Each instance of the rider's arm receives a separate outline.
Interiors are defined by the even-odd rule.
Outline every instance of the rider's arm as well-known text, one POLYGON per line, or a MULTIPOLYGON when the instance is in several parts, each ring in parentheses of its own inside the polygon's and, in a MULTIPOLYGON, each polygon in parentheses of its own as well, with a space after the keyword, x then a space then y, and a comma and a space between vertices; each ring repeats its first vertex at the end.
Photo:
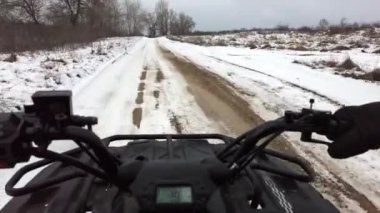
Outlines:
POLYGON ((365 152, 371 149, 375 149, 380 148, 380 102, 376 102, 372 103, 359 106, 354 106, 344 107, 335 112, 334 116, 339 120, 344 120, 350 122, 352 125, 350 129, 341 134, 329 137, 334 142, 328 147, 328 152, 331 157, 338 158, 345 158, 360 154, 365 152))

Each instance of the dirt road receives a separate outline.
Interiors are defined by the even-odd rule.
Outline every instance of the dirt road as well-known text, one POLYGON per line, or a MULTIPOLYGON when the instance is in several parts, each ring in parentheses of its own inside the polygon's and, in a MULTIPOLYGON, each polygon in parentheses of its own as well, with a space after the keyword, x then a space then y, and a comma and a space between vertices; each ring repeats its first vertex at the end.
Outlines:
MULTIPOLYGON (((178 73, 179 72, 185 78, 188 84, 188 89, 194 97, 197 103, 205 113, 207 117, 215 122, 220 123, 230 132, 234 134, 240 134, 257 125, 263 122, 261 118, 249 108, 249 103, 239 95, 239 90, 221 77, 193 64, 181 56, 177 56, 161 46, 160 50, 165 59, 169 61, 178 73)), ((315 185, 325 196, 344 211, 357 212, 357 211, 372 212, 380 212, 372 202, 368 200, 366 196, 360 193, 340 178, 332 173, 331 174, 332 178, 322 176, 318 176, 315 185), (348 199, 357 202, 360 209, 354 209, 348 210, 346 203, 351 201, 345 200, 348 199)), ((275 142, 271 144, 271 148, 283 151, 294 155, 298 155, 290 144, 287 142, 285 138, 279 137, 275 142)), ((314 160, 319 158, 311 153, 308 153, 314 160)))

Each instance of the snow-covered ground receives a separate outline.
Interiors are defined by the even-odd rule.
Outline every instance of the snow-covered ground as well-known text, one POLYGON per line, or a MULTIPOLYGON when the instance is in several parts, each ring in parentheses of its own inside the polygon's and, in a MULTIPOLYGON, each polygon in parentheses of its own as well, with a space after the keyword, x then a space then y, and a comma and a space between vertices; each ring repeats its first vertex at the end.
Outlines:
MULTIPOLYGON (((17 62, 12 63, 0 61, 0 90, 2 94, 0 106, 2 110, 14 110, 23 104, 30 101, 30 96, 35 90, 48 89, 72 89, 74 93, 74 114, 98 116, 100 122, 93 130, 102 137, 123 133, 173 133, 178 132, 191 133, 214 132, 225 133, 229 131, 224 126, 207 117, 189 91, 187 82, 176 69, 159 51, 155 40, 144 38, 114 38, 100 41, 91 46, 69 51, 48 51, 19 54, 17 62)), ((379 83, 343 77, 326 68, 313 69, 302 64, 292 63, 296 60, 321 60, 330 54, 340 58, 342 53, 293 51, 289 50, 254 50, 236 47, 206 47, 171 41, 162 37, 157 43, 178 55, 221 76, 233 84, 244 98, 252 103, 252 109, 265 119, 269 120, 280 116, 286 108, 296 110, 308 106, 309 97, 316 100, 315 107, 334 111, 344 104, 360 104, 380 100, 380 87, 379 83)), ((320 146, 302 145, 298 142, 296 148, 313 162, 323 175, 329 176, 325 166, 367 196, 374 204, 379 205, 380 175, 379 152, 371 152, 352 159, 339 161, 331 160, 326 154, 325 148, 320 146), (310 157, 308 153, 313 153, 317 156, 310 157)), ((378 66, 375 61, 380 59, 375 55, 366 58, 359 50, 350 56, 357 63, 369 70, 378 66)), ((338 192, 336 197, 328 197, 332 200, 342 204, 339 209, 352 209, 348 212, 359 212, 360 208, 358 204, 338 192)), ((0 170, 0 209, 9 200, 4 191, 4 185, 16 170, 0 170)), ((51 149, 61 152, 75 147, 73 143, 61 142, 53 144, 51 149)), ((298 141, 296 135, 287 135, 290 140, 298 141)), ((23 180, 22 184, 31 179, 36 171, 23 180)), ((1 60, 8 55, 0 55, 1 60)), ((19 164, 17 169, 24 165, 19 164)))
POLYGON ((286 55, 293 59, 293 63, 301 64, 316 69, 322 69, 338 75, 349 77, 369 80, 380 81, 380 61, 378 60, 380 53, 380 28, 368 28, 357 31, 333 34, 327 31, 304 33, 296 31, 254 31, 228 34, 195 36, 171 36, 170 39, 199 45, 208 46, 246 47, 252 49, 271 50, 286 55), (343 64, 349 58, 349 64, 343 64))
MULTIPOLYGON (((50 89, 60 88, 73 89, 74 93, 74 114, 97 116, 100 123, 94 127, 94 131, 101 137, 117 134, 150 133, 174 133, 178 132, 191 133, 222 132, 221 127, 209 120, 197 104, 187 88, 187 83, 171 64, 164 60, 157 47, 155 40, 143 38, 130 39, 121 37, 118 42, 125 43, 128 47, 128 53, 123 53, 125 49, 121 48, 119 54, 114 53, 115 58, 104 59, 97 70, 94 64, 92 73, 85 78, 77 79, 72 84, 56 85, 50 89), (140 120, 134 117, 136 109, 141 109, 140 120)), ((15 171, 26 164, 18 164, 15 169, 0 170, 0 210, 11 198, 5 194, 4 187, 6 183, 15 171)), ((49 148, 55 151, 62 152, 74 148, 75 144, 68 141, 61 141, 53 144, 49 148)), ((29 93, 41 88, 23 84, 19 89, 29 93)), ((22 180, 18 186, 21 186, 29 181, 39 171, 34 171, 22 180)), ((12 81, 24 82, 18 75, 12 81)), ((17 95, 17 104, 25 101, 17 95)), ((115 146, 122 145, 122 142, 111 144, 115 146)), ((34 82, 39 82, 39 78, 33 78, 34 82)), ((26 98, 31 99, 27 93, 26 98)), ((38 160, 33 157, 31 161, 38 160)))
POLYGON ((124 54, 128 54, 128 50, 141 38, 135 37, 130 38, 115 38, 103 39, 78 49, 58 49, 55 51, 43 51, 27 52, 17 53, 17 62, 7 62, 3 60, 10 56, 7 54, 0 54, 0 90, 1 94, 0 103, 0 111, 20 109, 24 103, 30 101, 30 96, 35 90, 52 89, 70 89, 84 78, 107 64, 107 62, 112 63, 112 59, 124 54))
MULTIPOLYGON (((182 57, 204 68, 221 76, 230 82, 240 91, 242 96, 252 103, 252 109, 267 120, 273 119, 282 115, 285 109, 298 110, 309 105, 309 99, 313 97, 316 101, 315 108, 334 111, 344 105, 357 105, 380 100, 380 83, 354 79, 337 75, 326 69, 315 69, 299 64, 293 63, 294 59, 299 59, 305 52, 285 50, 252 50, 248 48, 228 47, 208 47, 168 40, 162 37, 159 42, 163 47, 171 51, 178 56, 182 57)), ((294 143, 301 154, 316 164, 321 164, 350 184, 357 190, 365 195, 376 205, 380 208, 380 151, 373 151, 347 160, 333 160, 327 155, 325 147, 313 145, 294 143), (308 153, 314 153, 311 157, 308 153)), ((366 57, 358 53, 354 58, 367 66, 379 67, 380 56, 374 56, 366 57)), ((293 141, 298 141, 300 135, 288 134, 288 138, 293 141)), ((324 54, 334 54, 332 53, 320 53, 324 54)))
POLYGON ((380 36, 380 28, 368 28, 366 29, 350 32, 340 33, 326 32, 314 32, 306 33, 295 31, 264 31, 266 30, 244 32, 227 34, 215 35, 185 36, 171 36, 171 40, 177 40, 195 44, 210 46, 225 46, 248 47, 252 49, 274 49, 278 50, 285 49, 290 49, 304 51, 319 51, 323 52, 330 51, 337 51, 353 49, 360 49, 370 53, 375 52, 380 53, 380 36))
MULTIPOLYGON (((74 112, 78 114, 90 112, 80 105, 87 102, 90 103, 94 100, 85 88, 97 77, 102 73, 108 70, 112 70, 113 63, 117 61, 120 57, 127 57, 134 47, 142 38, 135 38, 112 38, 99 41, 92 45, 80 49, 64 51, 53 51, 27 52, 20 54, 17 62, 10 63, 6 62, 0 62, 0 80, 2 81, 0 85, 1 98, 0 109, 3 111, 7 110, 18 111, 17 107, 22 107, 23 104, 31 102, 30 96, 37 90, 56 89, 73 89, 74 93, 74 112), (56 62, 46 61, 47 58, 60 60, 61 59, 65 61, 66 65, 61 62, 56 62), (93 49, 107 52, 102 54, 92 53, 93 49), (45 66, 48 64, 51 69, 45 66)), ((0 209, 6 204, 10 197, 5 194, 4 187, 6 183, 15 171, 26 164, 17 164, 14 169, 4 169, 0 170, 0 209)), ((73 142, 66 141, 58 144, 52 144, 51 149, 60 152, 66 151, 76 146, 73 142)), ((39 171, 33 171, 20 181, 21 185, 26 183, 39 171)), ((111 84, 96 85, 99 90, 106 91, 111 84)), ((119 70, 121 73, 127 65, 125 63, 119 70)), ((31 161, 36 161, 36 158, 32 158, 31 161)), ((7 57, 4 55, 0 55, 0 57, 7 57)))

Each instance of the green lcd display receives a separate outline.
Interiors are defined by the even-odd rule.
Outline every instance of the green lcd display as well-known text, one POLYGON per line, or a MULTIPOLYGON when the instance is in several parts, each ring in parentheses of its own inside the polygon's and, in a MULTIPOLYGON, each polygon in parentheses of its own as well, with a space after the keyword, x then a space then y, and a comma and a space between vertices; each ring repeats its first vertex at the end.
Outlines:
POLYGON ((192 203, 192 192, 191 187, 187 186, 161 186, 157 188, 157 193, 156 200, 157 204, 188 204, 192 203))

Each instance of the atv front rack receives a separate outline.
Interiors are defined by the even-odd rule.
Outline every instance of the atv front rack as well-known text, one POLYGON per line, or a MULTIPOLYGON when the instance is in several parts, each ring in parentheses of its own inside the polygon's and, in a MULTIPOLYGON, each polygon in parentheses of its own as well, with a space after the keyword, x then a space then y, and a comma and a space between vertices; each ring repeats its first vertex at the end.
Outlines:
POLYGON ((110 143, 114 141, 123 140, 157 140, 164 139, 168 142, 172 142, 173 139, 216 139, 222 141, 224 142, 222 143, 228 144, 235 140, 234 138, 225 135, 219 134, 142 134, 140 135, 115 135, 102 139, 103 144, 107 146, 109 146, 110 143))

